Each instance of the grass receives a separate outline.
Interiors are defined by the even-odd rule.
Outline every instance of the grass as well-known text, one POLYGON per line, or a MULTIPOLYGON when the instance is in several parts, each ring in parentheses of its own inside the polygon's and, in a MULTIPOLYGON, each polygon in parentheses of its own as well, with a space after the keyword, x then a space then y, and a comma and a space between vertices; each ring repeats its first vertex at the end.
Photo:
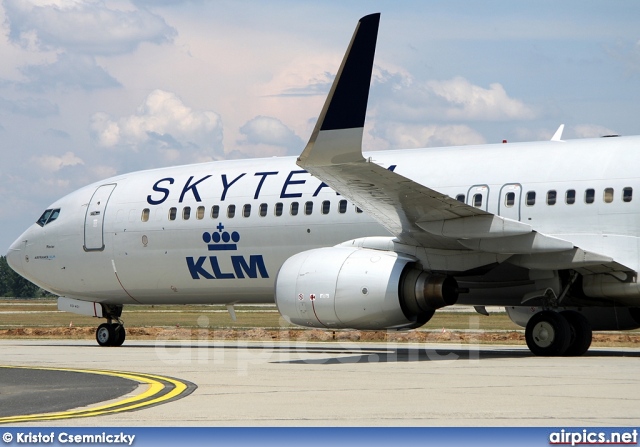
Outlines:
MULTIPOLYGON (((263 306, 240 305, 236 306, 236 321, 232 320, 225 307, 220 305, 180 305, 152 306, 143 305, 139 306, 125 306, 122 317, 127 327, 172 327, 195 328, 294 328, 280 316, 275 305, 263 306)), ((15 300, 0 300, 0 329, 19 327, 68 327, 72 325, 76 327, 94 327, 101 323, 101 319, 58 311, 56 301, 43 299, 33 300, 15 300)), ((488 317, 474 313, 458 312, 437 312, 424 329, 447 329, 451 330, 476 329, 489 331, 502 330, 516 330, 523 329, 511 322, 506 313, 497 313, 488 317)))
MULTIPOLYGON (((156 306, 144 305, 140 306, 125 306, 122 317, 127 328, 127 339, 202 339, 273 340, 407 342, 493 343, 525 345, 523 329, 512 322, 504 312, 495 313, 487 317, 473 312, 456 312, 440 311, 423 327, 414 331, 365 331, 308 329, 288 324, 280 315, 274 305, 239 305, 235 307, 237 321, 232 320, 224 305, 176 305, 156 306)), ((96 327, 105 320, 58 311, 56 299, 0 299, 0 338, 38 338, 93 339, 96 327)), ((593 346, 610 347, 640 347, 640 332, 636 331, 594 333, 593 346)))

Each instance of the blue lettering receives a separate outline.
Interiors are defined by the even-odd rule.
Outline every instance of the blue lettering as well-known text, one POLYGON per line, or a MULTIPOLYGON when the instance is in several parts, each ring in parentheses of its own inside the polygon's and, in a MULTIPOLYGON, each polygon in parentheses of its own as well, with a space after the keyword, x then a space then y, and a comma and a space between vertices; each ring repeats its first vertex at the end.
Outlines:
POLYGON ((228 190, 230 186, 232 186, 234 183, 245 175, 245 173, 242 173, 237 177, 229 183, 227 182, 227 178, 226 174, 222 174, 221 179, 222 177, 223 189, 224 187, 223 192, 221 197, 221 201, 224 201, 228 190))
POLYGON ((244 272, 250 278, 258 278, 257 272, 259 271, 262 278, 269 278, 263 258, 261 255, 250 255, 248 264, 243 256, 231 256, 231 259, 235 272, 237 278, 245 278, 244 272))
MULTIPOLYGON (((315 192, 314 191, 313 197, 316 197, 319 193, 321 189, 328 186, 326 183, 322 182, 318 187, 315 192)), ((340 195, 337 191, 336 194, 336 195, 340 195)))
POLYGON ((196 260, 192 257, 186 257, 187 266, 193 279, 197 280, 202 278, 207 279, 241 279, 250 278, 255 279, 259 277, 264 278, 269 278, 265 263, 262 255, 249 255, 249 262, 242 256, 231 256, 231 261, 235 274, 230 272, 222 272, 218 260, 217 256, 209 256, 209 261, 214 274, 204 269, 204 264, 207 259, 204 255, 196 260))
POLYGON ((236 277, 231 273, 222 273, 216 256, 210 256, 209 258, 214 274, 217 279, 233 279, 236 277))
POLYGON ((151 205, 158 205, 162 203, 166 200, 168 196, 170 191, 168 189, 159 187, 160 183, 168 181, 170 185, 174 183, 174 178, 165 178, 158 181, 154 184, 152 189, 157 192, 163 193, 165 195, 161 199, 157 200, 152 199, 150 194, 147 197, 147 202, 151 205))
POLYGON ((290 172, 282 188, 280 198, 291 198, 302 197, 302 193, 287 193, 286 190, 289 185, 300 184, 304 184, 307 180, 290 180, 294 176, 292 175, 306 173, 308 172, 305 170, 296 170, 290 172))
POLYGON ((207 257, 199 257, 197 261, 194 263, 194 257, 187 257, 186 259, 188 268, 191 275, 193 279, 200 279, 200 274, 206 279, 215 279, 212 275, 203 268, 203 264, 207 257))
POLYGON ((190 183, 195 177, 191 176, 185 185, 183 189, 179 199, 179 203, 183 203, 183 198, 187 191, 191 190, 197 202, 201 202, 202 201, 196 187, 197 185, 211 176, 212 175, 207 175, 193 184, 194 185, 190 185, 190 183))
POLYGON ((265 180, 268 175, 276 175, 279 173, 277 172, 259 172, 254 174, 256 176, 262 176, 262 178, 259 183, 255 193, 254 195, 254 199, 258 199, 260 191, 265 180))
MULTIPOLYGON (((302 192, 289 192, 288 188, 293 185, 302 185, 306 183, 307 179, 294 179, 294 176, 301 174, 306 174, 307 170, 295 170, 290 171, 283 184, 280 196, 281 199, 302 197, 302 192)), ((162 182, 168 182, 170 186, 175 182, 174 178, 164 178, 157 181, 152 187, 153 191, 162 194, 159 198, 152 198, 151 194, 147 196, 147 202, 151 205, 159 205, 166 201, 170 194, 169 188, 162 186, 162 182)), ((197 186, 202 182, 211 177, 213 175, 207 175, 194 182, 194 176, 189 177, 182 190, 179 199, 179 203, 182 203, 186 194, 190 191, 197 202, 202 202, 197 186)), ((221 175, 223 190, 220 201, 224 201, 231 186, 247 174, 243 173, 229 181, 226 174, 221 175)), ((277 170, 267 172, 258 172, 253 175, 261 177, 254 194, 254 199, 258 199, 262 188, 265 182, 267 177, 279 174, 277 170)), ((322 181, 313 193, 313 197, 317 197, 323 189, 330 187, 322 181)), ((393 172, 398 165, 390 165, 387 169, 393 172)), ((340 195, 337 191, 335 195, 340 195)))

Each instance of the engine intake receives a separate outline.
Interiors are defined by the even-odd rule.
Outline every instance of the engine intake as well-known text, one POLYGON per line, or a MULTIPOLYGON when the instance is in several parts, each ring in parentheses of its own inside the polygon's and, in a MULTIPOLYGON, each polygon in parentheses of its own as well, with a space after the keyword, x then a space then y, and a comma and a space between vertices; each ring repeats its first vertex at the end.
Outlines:
POLYGON ((293 324, 311 327, 364 329, 395 329, 416 327, 428 321, 435 309, 456 303, 458 295, 457 283, 453 277, 417 269, 413 258, 394 252, 350 247, 332 247, 311 250, 294 255, 283 264, 276 278, 276 304, 283 317, 293 324))

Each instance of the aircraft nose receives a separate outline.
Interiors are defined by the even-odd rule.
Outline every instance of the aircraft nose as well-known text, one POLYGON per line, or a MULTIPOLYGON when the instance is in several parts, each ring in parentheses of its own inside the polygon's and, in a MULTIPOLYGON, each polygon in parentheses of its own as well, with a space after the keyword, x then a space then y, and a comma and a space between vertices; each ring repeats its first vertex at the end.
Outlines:
POLYGON ((22 265, 24 254, 24 240, 21 238, 12 243, 6 255, 6 259, 9 266, 17 273, 23 275, 23 265, 22 265))

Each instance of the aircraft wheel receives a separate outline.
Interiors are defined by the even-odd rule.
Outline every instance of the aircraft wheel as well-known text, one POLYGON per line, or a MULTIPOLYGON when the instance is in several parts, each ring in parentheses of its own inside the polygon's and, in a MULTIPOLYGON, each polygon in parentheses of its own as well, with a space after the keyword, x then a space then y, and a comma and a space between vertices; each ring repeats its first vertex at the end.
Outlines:
POLYGON ((100 346, 112 346, 116 337, 114 327, 112 324, 104 323, 97 328, 96 333, 96 340, 100 346))
POLYGON ((525 334, 527 345, 533 354, 540 356, 556 356, 563 355, 569 346, 571 339, 571 331, 569 323, 563 316, 556 312, 550 311, 542 311, 531 317, 526 327, 525 334))
POLYGON ((569 323, 571 335, 569 346, 563 355, 567 356, 581 356, 588 350, 592 341, 592 329, 587 319, 581 314, 575 311, 564 311, 560 313, 569 323))
POLYGON ((123 324, 115 323, 111 326, 113 326, 114 332, 114 337, 113 344, 110 345, 116 347, 121 346, 124 342, 126 337, 126 333, 125 328, 123 324))

